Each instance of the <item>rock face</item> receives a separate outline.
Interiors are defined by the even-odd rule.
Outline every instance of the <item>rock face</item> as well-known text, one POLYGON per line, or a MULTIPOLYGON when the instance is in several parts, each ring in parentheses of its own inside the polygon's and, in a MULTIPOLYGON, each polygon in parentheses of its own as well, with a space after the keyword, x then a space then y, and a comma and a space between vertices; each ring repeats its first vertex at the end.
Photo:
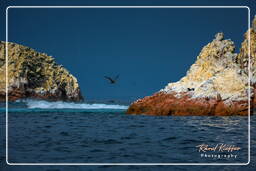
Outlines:
POLYGON ((236 60, 239 64, 239 65, 246 73, 248 76, 248 54, 250 53, 250 64, 251 64, 250 69, 251 69, 250 76, 251 85, 253 93, 252 94, 252 100, 251 104, 254 109, 256 109, 256 15, 252 23, 252 28, 247 31, 244 36, 245 38, 246 39, 242 42, 242 46, 236 60), (250 38, 250 52, 249 51, 248 44, 249 46, 249 36, 250 38))
MULTIPOLYGON (((49 100, 75 101, 79 101, 83 100, 79 86, 76 78, 67 71, 63 66, 56 64, 53 58, 43 53, 36 52, 36 51, 28 47, 27 47, 13 43, 8 43, 8 100, 13 101, 24 98, 31 98, 49 100)), ((0 101, 5 101, 6 91, 6 58, 5 60, 6 51, 5 47, 6 43, 0 40, 0 81, 0 101)))
POLYGON ((248 115, 248 110, 252 111, 253 106, 256 102, 255 96, 256 90, 256 17, 255 17, 252 28, 245 33, 245 39, 240 50, 239 54, 234 53, 235 48, 234 43, 230 40, 225 40, 223 33, 216 34, 214 40, 203 48, 196 61, 190 68, 185 77, 181 78, 181 80, 174 83, 170 83, 163 89, 151 96, 140 99, 131 104, 127 111, 128 114, 170 115, 205 115, 210 116, 214 115, 218 116, 239 115, 248 115), (249 35, 250 35, 251 75, 249 84, 248 71, 249 58, 248 54, 249 35), (251 105, 249 109, 249 101, 248 97, 250 97, 251 105))

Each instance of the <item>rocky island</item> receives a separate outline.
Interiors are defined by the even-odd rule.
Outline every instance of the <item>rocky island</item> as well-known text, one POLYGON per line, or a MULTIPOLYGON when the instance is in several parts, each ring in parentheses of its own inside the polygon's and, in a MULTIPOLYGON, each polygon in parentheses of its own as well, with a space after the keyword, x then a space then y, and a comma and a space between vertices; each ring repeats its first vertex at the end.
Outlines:
POLYGON ((207 44, 202 50, 194 64, 190 68, 186 75, 177 82, 168 84, 165 88, 156 93, 151 96, 145 97, 134 102, 130 106, 127 111, 128 114, 168 115, 180 116, 191 115, 216 116, 242 115, 247 116, 249 111, 252 111, 254 106, 256 105, 256 49, 256 17, 255 17, 251 28, 244 35, 245 39, 242 43, 239 54, 235 54, 235 45, 230 39, 224 40, 224 33, 217 33, 213 41, 207 44), (250 67, 249 64, 249 41, 250 43, 250 67), (249 66, 251 70, 250 81, 248 70, 249 66), (249 109, 249 99, 251 104, 249 109))
MULTIPOLYGON (((65 101, 82 101, 83 99, 79 86, 77 79, 72 75, 62 65, 58 65, 51 56, 49 56, 44 53, 40 53, 28 47, 24 46, 14 43, 8 43, 8 101, 14 101, 18 99, 28 98, 37 99, 50 100, 54 101, 58 100, 65 101)), ((5 101, 6 95, 6 51, 5 47, 7 42, 0 41, 0 97, 0 101, 5 101)))

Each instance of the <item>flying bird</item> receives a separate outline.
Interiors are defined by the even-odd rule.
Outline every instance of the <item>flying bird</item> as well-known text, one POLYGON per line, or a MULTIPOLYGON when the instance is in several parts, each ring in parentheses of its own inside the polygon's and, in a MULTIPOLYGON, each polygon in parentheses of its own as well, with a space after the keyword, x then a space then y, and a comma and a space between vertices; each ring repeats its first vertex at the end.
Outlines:
POLYGON ((115 84, 116 83, 118 78, 119 78, 119 76, 118 74, 115 78, 107 77, 109 76, 104 76, 104 78, 110 81, 110 84, 115 84))

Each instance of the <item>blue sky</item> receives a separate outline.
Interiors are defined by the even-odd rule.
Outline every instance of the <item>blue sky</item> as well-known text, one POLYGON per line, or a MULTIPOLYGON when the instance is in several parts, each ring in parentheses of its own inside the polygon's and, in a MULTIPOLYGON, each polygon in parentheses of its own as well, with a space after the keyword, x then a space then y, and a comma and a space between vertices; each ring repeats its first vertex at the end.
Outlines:
MULTIPOLYGON (((193 64, 202 47, 211 41, 217 32, 224 32, 226 38, 234 41, 238 51, 243 40, 243 35, 247 29, 247 9, 176 9, 173 8, 169 9, 9 9, 9 41, 28 46, 40 52, 43 52, 54 57, 58 63, 63 65, 74 75, 78 78, 83 94, 86 99, 127 99, 131 100, 145 96, 150 95, 164 87, 169 82, 178 81, 181 77, 185 75, 191 64, 193 64), (114 76, 118 74, 121 75, 116 85, 109 84, 103 77, 105 75, 114 76)), ((251 12, 255 14, 255 5, 248 1, 233 1, 233 4, 225 0, 212 3, 206 3, 201 1, 197 1, 193 4, 165 2, 161 3, 153 3, 153 1, 148 1, 148 3, 137 2, 133 4, 129 1, 122 1, 122 3, 115 1, 93 3, 90 1, 74 1, 73 5, 246 5, 251 7, 251 12)), ((20 2, 16 1, 5 3, 1 6, 2 15, 5 7, 9 5, 72 5, 65 1, 60 3, 48 1, 24 1, 20 2)), ((2 24, 1 29, 0 39, 5 40, 5 31, 2 24)))

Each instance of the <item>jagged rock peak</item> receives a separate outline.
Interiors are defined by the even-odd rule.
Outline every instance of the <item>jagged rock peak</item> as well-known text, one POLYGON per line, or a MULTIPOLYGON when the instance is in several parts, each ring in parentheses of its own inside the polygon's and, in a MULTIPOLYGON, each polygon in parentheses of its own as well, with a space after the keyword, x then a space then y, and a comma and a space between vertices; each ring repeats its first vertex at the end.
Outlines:
POLYGON ((203 47, 194 64, 191 66, 186 75, 177 82, 170 83, 163 89, 151 96, 140 99, 133 103, 128 109, 127 113, 132 114, 136 113, 137 114, 142 113, 156 115, 248 115, 248 76, 240 66, 237 57, 238 55, 234 52, 235 48, 234 42, 229 39, 224 39, 224 33, 217 33, 212 41, 203 47))
POLYGON ((213 41, 209 43, 202 49, 195 62, 190 68, 186 75, 177 82, 170 83, 162 90, 150 96, 138 100, 131 104, 127 111, 128 114, 170 115, 197 115, 218 116, 241 115, 248 116, 248 112, 250 109, 252 115, 252 110, 256 105, 256 16, 253 21, 252 26, 246 33, 242 46, 238 55, 234 52, 235 48, 234 43, 230 40, 224 40, 224 33, 217 33, 213 41), (248 67, 249 53, 250 51, 251 67, 251 83, 248 82, 248 67), (251 106, 248 105, 248 98, 251 98, 251 106))
POLYGON ((215 40, 220 41, 224 39, 224 33, 220 32, 219 34, 218 32, 215 36, 215 40))
POLYGON ((235 59, 237 55, 234 51, 235 47, 234 44, 235 43, 230 40, 224 40, 224 34, 222 33, 217 33, 214 40, 206 45, 201 51, 195 62, 190 68, 187 73, 180 81, 173 83, 169 83, 165 88, 160 91, 163 91, 169 93, 173 91, 178 93, 182 92, 186 92, 190 89, 196 90, 200 87, 205 83, 209 83, 213 81, 206 81, 208 80, 227 69, 233 67, 235 67, 234 60, 235 59))

